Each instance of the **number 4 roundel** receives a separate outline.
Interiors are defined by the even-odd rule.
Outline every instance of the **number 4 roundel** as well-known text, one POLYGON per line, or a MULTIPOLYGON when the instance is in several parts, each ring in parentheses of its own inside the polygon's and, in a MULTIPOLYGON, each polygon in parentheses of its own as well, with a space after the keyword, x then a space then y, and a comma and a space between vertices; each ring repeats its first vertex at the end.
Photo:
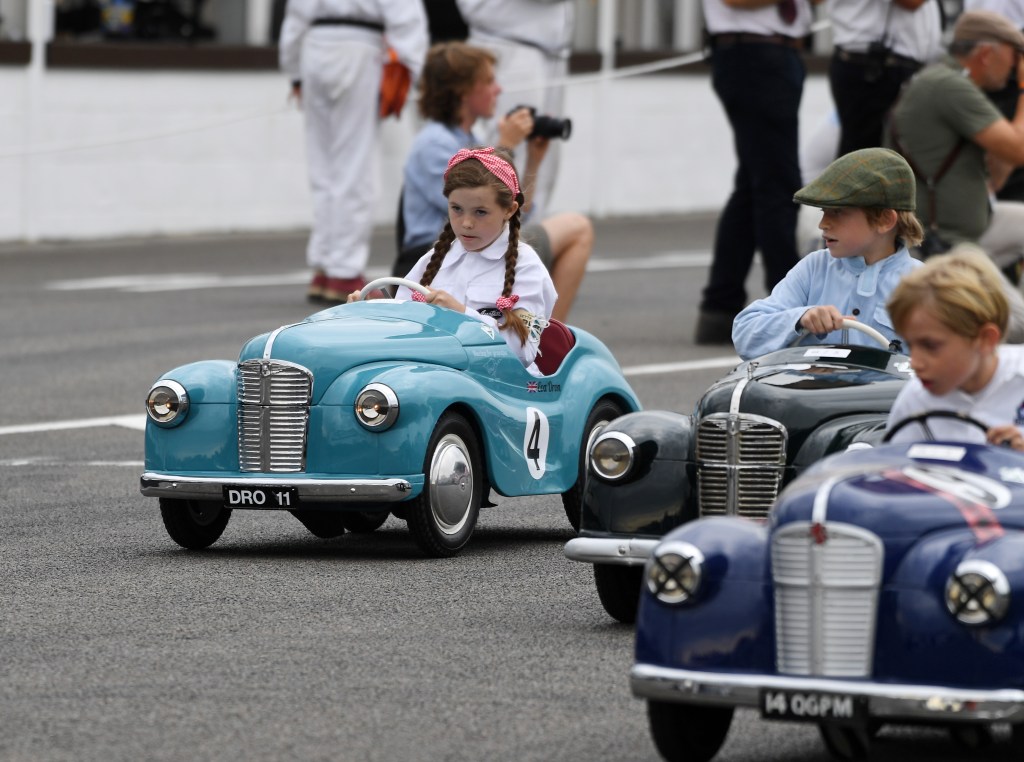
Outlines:
POLYGON ((531 476, 535 479, 540 479, 546 471, 546 460, 549 442, 549 423, 545 414, 537 408, 528 407, 526 411, 526 424, 523 448, 524 456, 531 476))

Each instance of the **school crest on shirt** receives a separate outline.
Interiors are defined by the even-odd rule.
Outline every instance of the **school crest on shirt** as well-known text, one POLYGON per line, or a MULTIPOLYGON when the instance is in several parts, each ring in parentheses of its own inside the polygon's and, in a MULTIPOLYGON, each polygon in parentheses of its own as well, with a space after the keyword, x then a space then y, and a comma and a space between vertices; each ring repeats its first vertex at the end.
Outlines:
POLYGON ((501 311, 495 307, 483 307, 478 309, 478 313, 487 316, 491 317, 497 320, 503 317, 503 315, 501 311))

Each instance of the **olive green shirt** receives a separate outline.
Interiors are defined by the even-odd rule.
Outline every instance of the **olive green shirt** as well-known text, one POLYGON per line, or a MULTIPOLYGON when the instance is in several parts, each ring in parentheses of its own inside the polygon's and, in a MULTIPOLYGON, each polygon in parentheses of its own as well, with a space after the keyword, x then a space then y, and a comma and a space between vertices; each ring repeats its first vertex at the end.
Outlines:
MULTIPOLYGON (((988 177, 984 150, 972 140, 973 136, 1004 117, 954 59, 948 57, 926 67, 907 84, 892 113, 903 154, 921 175, 917 179, 917 215, 926 229, 931 225, 931 208, 925 179, 934 175, 961 139, 967 140, 956 159, 936 185, 935 214, 940 234, 950 242, 976 241, 987 228, 990 220, 988 177)), ((886 131, 887 146, 895 148, 891 130, 886 131)))

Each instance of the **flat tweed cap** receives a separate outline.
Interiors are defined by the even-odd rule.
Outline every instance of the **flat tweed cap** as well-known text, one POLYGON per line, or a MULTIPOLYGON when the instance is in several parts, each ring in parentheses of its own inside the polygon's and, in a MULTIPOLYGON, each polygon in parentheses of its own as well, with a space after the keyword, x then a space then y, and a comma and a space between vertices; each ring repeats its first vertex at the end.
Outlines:
POLYGON ((916 210, 916 185, 913 172, 904 158, 893 150, 882 148, 868 148, 851 152, 833 161, 818 178, 799 190, 793 197, 795 202, 821 208, 848 207, 877 208, 912 211, 916 210))
POLYGON ((954 27, 953 40, 978 42, 993 41, 1006 43, 1019 51, 1024 51, 1024 34, 1014 24, 1001 14, 992 11, 982 10, 973 10, 962 13, 954 27))

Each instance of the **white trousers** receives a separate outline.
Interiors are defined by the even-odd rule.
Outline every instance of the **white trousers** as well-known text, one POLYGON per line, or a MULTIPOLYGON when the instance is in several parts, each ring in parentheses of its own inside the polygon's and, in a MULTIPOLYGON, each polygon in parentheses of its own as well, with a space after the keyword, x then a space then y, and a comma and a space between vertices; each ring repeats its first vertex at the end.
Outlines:
MULTIPOLYGON (((538 116, 543 115, 564 118, 565 87, 561 84, 551 84, 565 80, 568 70, 568 60, 551 57, 531 46, 502 40, 489 36, 476 37, 471 36, 468 42, 491 50, 497 58, 495 77, 502 90, 496 110, 496 118, 521 105, 536 107, 538 116)), ((558 170, 561 138, 552 140, 544 160, 539 168, 530 219, 537 222, 547 215, 558 170)), ((515 159, 516 170, 521 174, 527 160, 525 143, 516 148, 515 159)), ((485 127, 485 138, 492 146, 497 137, 496 120, 489 120, 485 127)))
POLYGON ((307 248, 307 263, 334 278, 351 278, 363 274, 368 258, 377 188, 376 143, 379 93, 382 65, 382 47, 369 42, 347 38, 326 27, 310 29, 303 42, 302 56, 303 107, 305 115, 307 160, 313 207, 312 231, 307 248))

